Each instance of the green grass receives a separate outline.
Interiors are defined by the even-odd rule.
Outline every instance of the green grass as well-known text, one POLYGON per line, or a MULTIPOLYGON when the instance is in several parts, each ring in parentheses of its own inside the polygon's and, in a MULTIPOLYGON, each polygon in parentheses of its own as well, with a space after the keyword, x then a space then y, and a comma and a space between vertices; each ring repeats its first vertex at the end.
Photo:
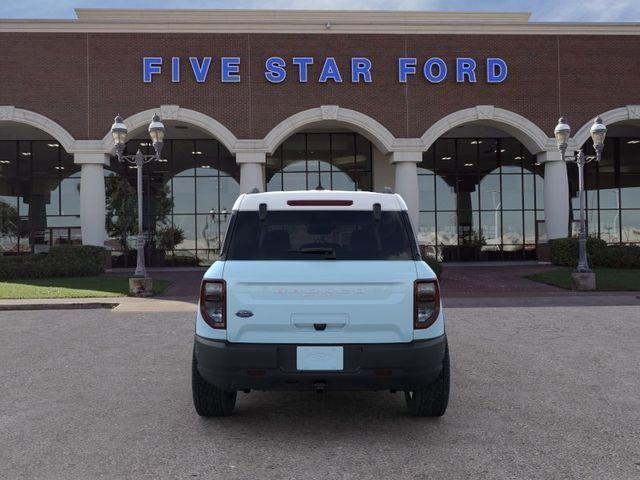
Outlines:
MULTIPOLYGON (((104 276, 95 276, 93 277, 76 277, 8 280, 0 282, 0 299, 32 299, 110 297, 127 296, 129 291, 128 277, 104 276)), ((158 294, 163 292, 171 282, 154 279, 154 293, 158 294)))
MULTIPOLYGON (((640 269, 625 269, 595 268, 596 278, 596 289, 599 291, 640 291, 640 269)), ((571 289, 571 276, 572 268, 561 268, 556 270, 536 274, 525 277, 527 278, 539 282, 567 289, 571 289)))

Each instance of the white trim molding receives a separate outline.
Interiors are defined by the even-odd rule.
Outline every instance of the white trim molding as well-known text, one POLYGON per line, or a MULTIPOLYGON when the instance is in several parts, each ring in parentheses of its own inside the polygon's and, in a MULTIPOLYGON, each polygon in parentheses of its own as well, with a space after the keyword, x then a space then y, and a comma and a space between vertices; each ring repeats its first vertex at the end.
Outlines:
POLYGON ((444 117, 436 122, 421 136, 426 151, 439 138, 453 128, 466 124, 475 123, 493 126, 502 130, 516 138, 533 154, 550 149, 555 148, 554 140, 546 135, 543 130, 526 118, 516 113, 490 105, 480 105, 473 107, 456 111, 444 117))
MULTIPOLYGON (((621 107, 604 112, 599 115, 606 126, 625 121, 634 120, 640 122, 640 105, 626 105, 628 106, 621 107)), ((585 142, 590 138, 590 129, 596 116, 594 116, 577 131, 569 142, 569 150, 575 150, 580 149, 585 142)))
POLYGON ((5 121, 25 124, 39 129, 52 136, 69 153, 73 152, 73 147, 75 140, 69 132, 56 122, 38 113, 28 110, 23 109, 10 105, 0 106, 0 124, 5 121))
MULTIPOLYGON (((151 109, 139 112, 125 119, 124 122, 130 132, 147 126, 154 114, 158 113, 163 121, 169 120, 182 122, 196 127, 204 131, 212 136, 222 143, 231 153, 235 153, 237 140, 236 136, 226 127, 218 121, 202 113, 175 105, 161 105, 159 108, 151 109)), ((102 141, 102 148, 105 153, 113 154, 115 147, 111 132, 107 132, 102 141)))
POLYGON ((321 123, 328 124, 333 124, 345 126, 369 139, 382 153, 386 154, 393 150, 394 144, 396 139, 390 131, 380 123, 371 117, 357 111, 333 105, 324 105, 319 107, 301 111, 283 120, 270 131, 263 139, 263 146, 267 153, 273 153, 282 142, 295 133, 301 130, 321 123))
POLYGON ((77 19, 0 19, 0 32, 83 32, 97 33, 116 32, 155 33, 293 33, 316 34, 402 34, 509 35, 640 35, 640 24, 628 22, 529 22, 530 14, 525 12, 490 13, 486 12, 375 11, 295 10, 153 9, 76 9, 77 19))

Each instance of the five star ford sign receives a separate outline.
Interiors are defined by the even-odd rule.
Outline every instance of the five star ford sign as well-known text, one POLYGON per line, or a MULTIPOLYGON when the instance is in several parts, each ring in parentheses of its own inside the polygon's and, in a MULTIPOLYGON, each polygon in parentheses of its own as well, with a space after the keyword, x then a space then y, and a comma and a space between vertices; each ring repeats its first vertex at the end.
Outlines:
MULTIPOLYGON (((269 83, 282 83, 290 74, 300 83, 306 83, 312 80, 322 83, 332 82, 341 83, 346 79, 354 83, 373 83, 375 75, 375 67, 371 59, 364 57, 352 57, 346 70, 340 68, 334 56, 321 59, 311 57, 293 57, 289 60, 278 56, 271 56, 264 61, 264 76, 269 83)), ((397 81, 404 84, 412 77, 421 76, 431 83, 440 83, 450 75, 454 75, 457 83, 476 83, 481 76, 487 83, 502 83, 507 79, 508 69, 506 61, 500 58, 488 57, 481 62, 469 57, 458 57, 448 62, 439 57, 432 57, 423 62, 416 58, 400 57, 397 61, 397 81)), ((173 83, 181 82, 184 64, 197 83, 205 83, 212 69, 213 57, 172 57, 168 59, 161 57, 144 57, 142 62, 144 83, 152 83, 154 76, 163 75, 163 67, 167 65, 173 83)), ((241 81, 240 67, 241 57, 220 57, 218 67, 219 78, 222 83, 237 83, 241 81)))

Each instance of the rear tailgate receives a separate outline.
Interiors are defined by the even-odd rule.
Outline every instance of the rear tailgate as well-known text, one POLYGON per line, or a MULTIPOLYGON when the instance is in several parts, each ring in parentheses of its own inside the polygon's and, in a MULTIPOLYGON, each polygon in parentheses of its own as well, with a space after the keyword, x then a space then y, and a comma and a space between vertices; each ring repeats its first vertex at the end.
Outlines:
POLYGON ((360 261, 318 260, 254 261, 231 260, 225 263, 224 278, 227 284, 227 338, 229 342, 248 343, 332 344, 357 343, 388 343, 409 342, 413 340, 413 284, 417 276, 414 261, 360 261))

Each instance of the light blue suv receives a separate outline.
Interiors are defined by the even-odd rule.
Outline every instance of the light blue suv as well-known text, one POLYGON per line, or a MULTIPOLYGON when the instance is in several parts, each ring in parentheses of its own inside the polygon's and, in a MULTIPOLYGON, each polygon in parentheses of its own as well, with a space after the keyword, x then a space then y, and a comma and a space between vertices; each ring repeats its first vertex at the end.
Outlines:
POLYGON ((434 273, 421 258, 404 202, 398 194, 336 191, 261 192, 241 195, 233 207, 219 260, 212 265, 203 278, 195 334, 192 370, 193 400, 197 413, 204 417, 231 415, 238 391, 269 390, 325 391, 330 390, 379 390, 404 391, 410 412, 419 416, 442 416, 446 410, 449 394, 449 356, 438 282, 434 273))

